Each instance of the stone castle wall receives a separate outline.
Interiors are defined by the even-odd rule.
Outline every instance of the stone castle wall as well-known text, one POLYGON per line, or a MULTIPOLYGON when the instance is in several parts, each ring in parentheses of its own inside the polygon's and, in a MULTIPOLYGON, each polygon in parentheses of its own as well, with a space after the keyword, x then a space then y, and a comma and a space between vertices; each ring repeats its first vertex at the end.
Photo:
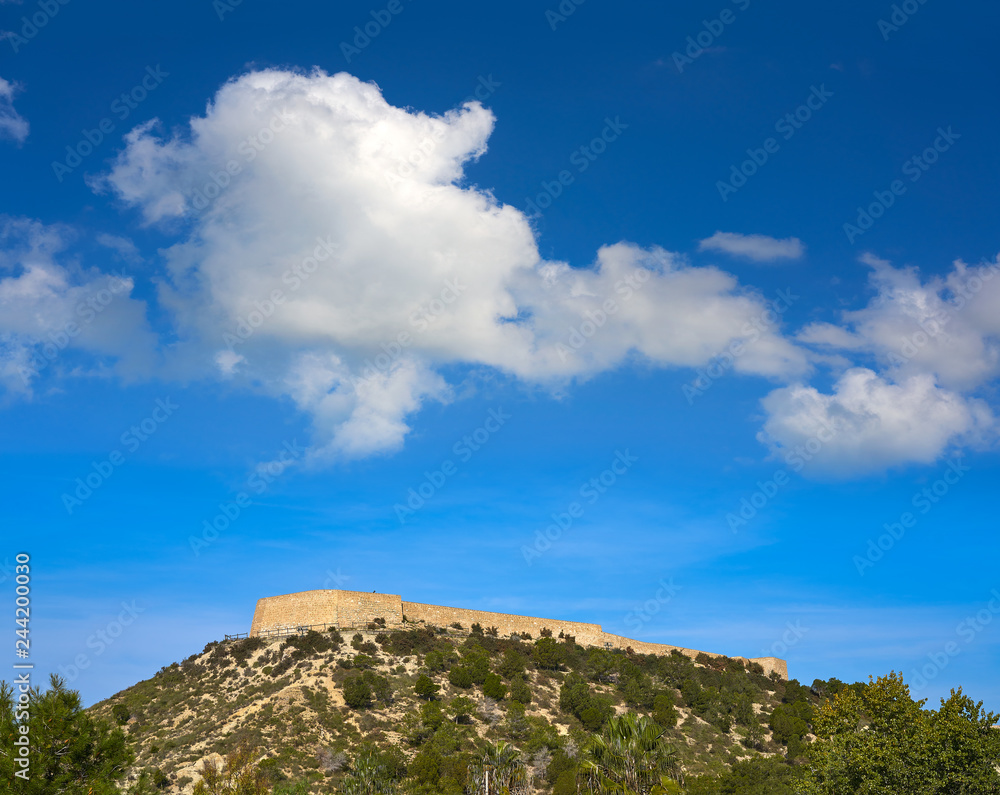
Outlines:
MULTIPOLYGON (((444 627, 457 623, 467 630, 476 622, 484 628, 496 627, 500 637, 527 632, 534 638, 540 637, 542 628, 551 630, 554 637, 561 633, 574 636, 579 645, 622 649, 631 648, 638 653, 663 655, 675 650, 692 658, 703 652, 678 646, 638 641, 604 632, 601 625, 407 602, 395 595, 335 590, 316 590, 260 599, 257 604, 250 632, 253 636, 271 630, 317 625, 344 628, 362 628, 377 618, 384 619, 387 627, 401 627, 404 621, 444 627)), ((750 659, 761 665, 767 675, 775 671, 785 680, 788 675, 786 661, 772 657, 750 659)), ((721 655, 704 652, 713 658, 721 655)))

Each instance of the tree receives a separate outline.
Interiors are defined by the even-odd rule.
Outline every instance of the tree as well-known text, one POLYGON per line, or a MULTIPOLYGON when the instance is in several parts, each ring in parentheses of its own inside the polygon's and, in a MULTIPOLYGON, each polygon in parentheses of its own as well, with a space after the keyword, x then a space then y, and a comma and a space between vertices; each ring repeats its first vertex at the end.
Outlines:
POLYGON ((951 691, 948 700, 941 699, 941 708, 929 715, 932 755, 937 778, 956 791, 965 793, 1000 792, 1000 778, 995 767, 1000 761, 1000 730, 994 728, 1000 716, 982 710, 983 701, 975 702, 959 689, 951 691))
POLYGON ((365 708, 371 705, 372 694, 371 689, 362 675, 356 675, 346 678, 343 684, 343 691, 345 702, 348 706, 357 709, 365 708))
POLYGON ((429 700, 433 699, 441 688, 430 677, 425 674, 421 674, 418 678, 415 684, 415 691, 418 696, 424 699, 429 700))
POLYGON ((974 703, 959 690, 942 702, 940 711, 923 710, 924 700, 914 702, 901 675, 894 672, 876 679, 859 689, 845 688, 819 708, 813 725, 820 741, 808 746, 808 776, 803 791, 812 795, 839 795, 860 792, 877 794, 911 792, 932 794, 993 795, 1000 792, 1000 776, 995 767, 1000 756, 1000 732, 991 728, 1000 716, 983 711, 981 703, 974 703))
POLYGON ((676 710, 672 694, 665 692, 661 692, 654 697, 653 704, 653 717, 656 723, 662 727, 667 728, 671 728, 675 726, 678 720, 678 714, 676 710))
POLYGON ((341 783, 340 792, 346 795, 388 795, 394 791, 396 781, 405 771, 405 767, 401 767, 401 762, 391 754, 384 754, 369 746, 361 749, 355 759, 348 774, 341 783))
POLYGON ((517 701, 510 701, 507 706, 504 728, 505 733, 508 737, 515 738, 522 738, 528 734, 530 727, 525 714, 525 709, 522 703, 517 701))
POLYGON ((467 650, 463 658, 462 665, 469 670, 473 684, 482 685, 490 672, 490 663, 488 654, 481 646, 475 645, 467 650))
POLYGON ((661 777, 666 776, 676 778, 679 774, 679 764, 674 750, 663 738, 663 730, 647 717, 628 712, 611 718, 602 734, 595 738, 581 765, 581 771, 595 795, 610 793, 625 795, 648 795, 654 787, 661 786, 661 777))
POLYGON ((475 795, 523 795, 528 792, 528 785, 526 768, 517 749, 500 739, 496 744, 487 742, 485 748, 474 760, 469 768, 470 790, 475 795))
POLYGON ((213 759, 204 760, 200 773, 203 778, 194 786, 193 795, 267 795, 271 790, 269 778, 257 765, 257 752, 249 743, 243 742, 227 756, 225 761, 221 766, 213 759))
POLYGON ((473 685, 473 675, 471 670, 467 667, 463 665, 455 665, 450 670, 448 676, 449 682, 454 686, 466 689, 473 685))
POLYGON ((414 757, 408 768, 409 774, 415 778, 418 783, 426 785, 436 785, 441 776, 440 771, 442 756, 438 751, 432 748, 425 748, 414 757))
POLYGON ((524 675, 526 662, 525 658, 521 653, 514 649, 509 649, 504 652, 503 656, 497 667, 497 671, 504 679, 511 680, 520 677, 524 675))
POLYGON ((532 693, 524 678, 518 677, 511 681, 509 698, 512 700, 517 701, 524 705, 531 703, 532 697, 532 693))
POLYGON ((112 714, 116 722, 119 726, 127 724, 131 716, 130 711, 124 704, 118 703, 112 709, 112 714))
POLYGON ((772 757, 756 757, 751 759, 734 762, 730 770, 723 773, 717 783, 718 787, 715 791, 721 795, 794 795, 797 782, 801 779, 803 769, 799 766, 794 766, 772 757))
POLYGON ((433 730, 437 730, 444 721, 444 715, 440 705, 437 701, 430 701, 422 705, 420 712, 421 721, 433 730))
POLYGON ((344 680, 343 688, 345 703, 352 708, 359 709, 370 707, 373 697, 387 706, 392 700, 392 688, 388 679, 366 669, 363 673, 349 676, 344 680))
POLYGON ((535 643, 532 654, 533 661, 541 668, 554 670, 560 668, 564 661, 565 657, 565 648, 554 639, 550 637, 542 637, 535 643))
POLYGON ((44 694, 37 687, 22 695, 5 682, 0 682, 0 776, 12 795, 48 795, 53 792, 68 795, 118 795, 116 783, 122 779, 135 757, 121 729, 92 718, 83 711, 78 692, 67 689, 62 678, 52 675, 49 688, 44 694), (21 746, 27 749, 28 768, 16 761, 23 758, 17 751, 21 746), (27 706, 27 715, 23 715, 22 706, 27 706), (25 770, 27 778, 17 775, 25 770))
POLYGON ((429 651, 424 658, 424 664, 430 672, 444 671, 445 663, 444 655, 439 651, 429 651))
POLYGON ((563 710, 576 716, 589 731, 597 731, 614 711, 609 702, 592 694, 588 683, 578 674, 570 673, 564 680, 560 688, 559 707, 563 710))
POLYGON ((466 696, 458 696, 451 700, 448 706, 448 710, 453 714, 456 723, 461 723, 475 711, 476 704, 466 696))
POLYGON ((492 698, 497 701, 503 700, 507 694, 507 688, 498 674, 491 673, 487 675, 483 684, 483 693, 488 697, 492 698))

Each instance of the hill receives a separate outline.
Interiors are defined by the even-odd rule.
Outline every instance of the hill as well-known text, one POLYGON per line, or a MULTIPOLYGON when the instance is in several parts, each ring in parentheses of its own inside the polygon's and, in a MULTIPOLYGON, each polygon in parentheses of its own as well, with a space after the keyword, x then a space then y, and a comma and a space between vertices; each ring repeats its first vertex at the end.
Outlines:
POLYGON ((120 722, 136 749, 137 759, 127 778, 133 781, 145 770, 169 792, 191 793, 205 760, 220 760, 241 746, 250 747, 273 782, 295 782, 300 792, 333 792, 364 748, 377 754, 407 790, 459 793, 466 784, 468 764, 486 741, 508 740, 520 751, 537 791, 576 792, 570 773, 593 737, 613 715, 631 711, 649 716, 664 728, 675 753, 678 778, 694 786, 700 778, 726 773, 736 761, 760 756, 794 760, 808 740, 808 720, 821 697, 844 686, 835 680, 808 688, 764 674, 759 665, 725 657, 690 659, 676 652, 662 656, 579 646, 572 637, 498 638, 481 631, 426 627, 388 631, 374 624, 346 638, 335 630, 268 639, 256 637, 208 644, 203 650, 91 708, 92 715, 120 722))

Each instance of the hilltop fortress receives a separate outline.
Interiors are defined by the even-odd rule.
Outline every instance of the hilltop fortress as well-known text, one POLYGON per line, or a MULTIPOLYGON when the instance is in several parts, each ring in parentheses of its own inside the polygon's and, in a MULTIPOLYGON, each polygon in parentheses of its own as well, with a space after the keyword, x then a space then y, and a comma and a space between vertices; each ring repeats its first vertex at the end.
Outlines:
MULTIPOLYGON (((533 638, 539 638, 544 627, 555 635, 562 634, 573 636, 580 645, 620 649, 630 648, 638 653, 663 655, 675 650, 693 659, 703 652, 666 644, 643 642, 604 632, 601 625, 406 602, 398 595, 335 590, 313 590, 259 599, 257 603, 250 632, 251 636, 281 633, 301 627, 352 629, 363 629, 380 618, 388 628, 400 628, 407 624, 447 627, 457 623, 467 630, 476 622, 485 629, 495 627, 501 636, 528 633, 533 638)), ((774 656, 748 659, 761 665, 766 674, 776 673, 783 679, 788 679, 787 662, 774 656)), ((723 655, 705 652, 710 658, 723 655)))

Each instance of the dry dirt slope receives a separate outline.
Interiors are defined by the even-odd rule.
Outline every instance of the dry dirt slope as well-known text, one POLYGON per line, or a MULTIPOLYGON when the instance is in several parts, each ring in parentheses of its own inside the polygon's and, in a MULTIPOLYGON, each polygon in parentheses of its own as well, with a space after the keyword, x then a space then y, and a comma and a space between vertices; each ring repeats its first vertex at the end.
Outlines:
MULTIPOLYGON (((445 707, 457 696, 466 696, 476 704, 473 715, 455 726, 462 748, 471 750, 479 739, 510 739, 531 759, 543 745, 576 749, 586 744, 589 734, 578 719, 559 708, 560 686, 575 665, 586 676, 591 651, 563 642, 573 663, 556 671, 531 665, 532 642, 503 640, 440 629, 423 628, 386 634, 365 629, 350 639, 329 646, 330 633, 322 634, 318 649, 298 638, 255 639, 209 644, 206 649, 91 708, 95 714, 114 720, 114 705, 123 705, 129 713, 125 729, 136 744, 138 757, 130 779, 143 770, 160 769, 170 780, 169 792, 191 793, 203 760, 225 754, 245 739, 254 744, 277 777, 310 778, 315 792, 329 792, 339 778, 338 753, 349 759, 361 743, 398 746, 408 758, 416 753, 413 734, 422 700, 413 691, 418 676, 425 671, 427 651, 438 651, 447 666, 459 664, 472 647, 485 647, 494 671, 505 649, 517 648, 527 661, 525 679, 533 695, 526 709, 527 729, 512 733, 505 704, 485 697, 481 687, 459 688, 449 684, 447 671, 430 671, 441 688, 438 698, 445 707), (344 679, 358 675, 358 664, 389 680, 393 693, 390 703, 374 702, 369 708, 353 709, 344 703, 344 679)), ((740 741, 745 732, 739 725, 725 732, 678 706, 679 724, 670 731, 688 774, 715 772, 750 753, 740 741)), ((745 687, 758 693, 753 709, 757 714, 771 710, 782 685, 744 672, 745 687)), ((616 684, 618 676, 614 672, 590 682, 591 691, 609 700, 616 711, 644 708, 628 704, 616 684)), ((652 676, 649 681, 682 703, 681 692, 652 676)), ((764 715, 764 753, 784 751, 769 739, 764 715)), ((693 670, 704 667, 679 661, 693 670)))

